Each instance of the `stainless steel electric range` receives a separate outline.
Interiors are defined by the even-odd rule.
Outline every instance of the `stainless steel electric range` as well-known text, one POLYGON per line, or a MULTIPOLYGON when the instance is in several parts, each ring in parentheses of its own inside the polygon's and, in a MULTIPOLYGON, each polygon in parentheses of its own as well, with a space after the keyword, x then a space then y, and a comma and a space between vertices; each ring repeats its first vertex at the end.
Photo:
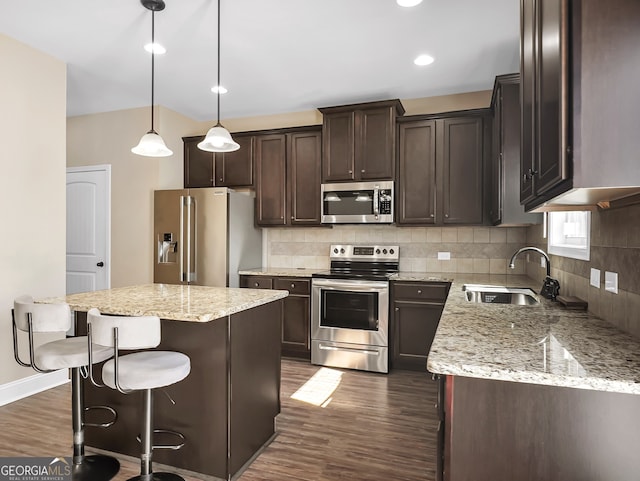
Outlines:
POLYGON ((399 246, 359 245, 332 245, 330 253, 331 270, 312 275, 311 318, 311 363, 321 365, 387 373, 389 362, 389 277, 398 272, 399 260, 399 246))

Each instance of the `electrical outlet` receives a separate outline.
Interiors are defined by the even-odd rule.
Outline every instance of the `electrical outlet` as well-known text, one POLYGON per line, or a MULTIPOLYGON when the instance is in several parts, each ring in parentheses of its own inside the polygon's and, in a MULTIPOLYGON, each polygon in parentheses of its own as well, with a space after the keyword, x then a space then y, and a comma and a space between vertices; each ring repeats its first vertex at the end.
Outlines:
POLYGON ((618 274, 614 272, 605 271, 605 290, 613 293, 618 294, 618 274))
POLYGON ((590 271, 590 285, 594 287, 599 289, 600 287, 601 273, 599 269, 591 268, 590 271))
POLYGON ((450 260, 451 258, 451 253, 449 252, 438 252, 438 260, 450 260))
POLYGON ((540 257, 540 263, 542 268, 546 268, 546 261, 544 257, 540 257))

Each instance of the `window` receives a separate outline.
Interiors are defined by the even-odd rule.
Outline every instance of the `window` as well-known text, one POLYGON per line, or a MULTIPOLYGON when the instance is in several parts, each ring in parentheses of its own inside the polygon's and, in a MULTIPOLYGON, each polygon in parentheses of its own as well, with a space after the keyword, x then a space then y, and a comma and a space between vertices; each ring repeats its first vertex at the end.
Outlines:
POLYGON ((565 212, 548 212, 548 253, 576 259, 586 260, 590 260, 590 229, 591 211, 569 211, 565 212))

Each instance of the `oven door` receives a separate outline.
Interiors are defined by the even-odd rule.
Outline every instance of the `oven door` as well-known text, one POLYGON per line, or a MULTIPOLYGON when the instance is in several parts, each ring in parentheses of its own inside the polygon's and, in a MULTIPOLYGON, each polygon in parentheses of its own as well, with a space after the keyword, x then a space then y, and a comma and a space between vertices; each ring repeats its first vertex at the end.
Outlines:
POLYGON ((311 338, 315 340, 331 341, 356 344, 388 347, 388 325, 389 289, 387 281, 346 280, 342 279, 314 279, 312 281, 312 293, 311 338))

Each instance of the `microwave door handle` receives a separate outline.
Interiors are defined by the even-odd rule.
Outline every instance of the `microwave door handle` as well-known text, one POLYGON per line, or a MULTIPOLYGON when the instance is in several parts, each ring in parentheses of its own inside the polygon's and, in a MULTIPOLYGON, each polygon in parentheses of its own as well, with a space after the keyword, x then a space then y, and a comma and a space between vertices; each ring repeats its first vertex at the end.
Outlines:
POLYGON ((375 185, 373 193, 373 214, 378 215, 379 213, 379 187, 375 185))

